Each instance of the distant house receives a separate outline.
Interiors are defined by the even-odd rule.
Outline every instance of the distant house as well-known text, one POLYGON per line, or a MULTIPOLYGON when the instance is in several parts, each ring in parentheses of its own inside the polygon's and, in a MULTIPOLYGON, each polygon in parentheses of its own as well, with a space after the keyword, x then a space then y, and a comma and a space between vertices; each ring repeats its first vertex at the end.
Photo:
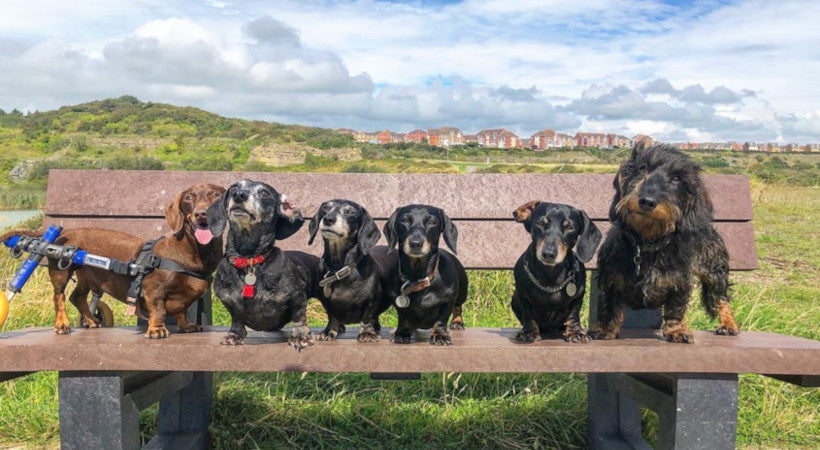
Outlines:
POLYGON ((746 151, 759 151, 759 146, 754 142, 745 142, 743 145, 743 150, 746 151))
POLYGON ((392 132, 388 130, 383 130, 385 131, 378 132, 375 137, 375 143, 381 144, 385 144, 397 142, 402 142, 404 135, 399 133, 392 132))
POLYGON ((478 139, 477 135, 473 134, 466 134, 464 135, 463 136, 463 143, 466 145, 472 143, 478 143, 478 139))
POLYGON ((440 127, 442 128, 428 129, 428 142, 430 145, 444 147, 459 145, 463 145, 463 135, 459 128, 452 127, 440 127))
POLYGON ((606 134, 606 142, 607 142, 606 146, 612 148, 618 148, 629 147, 630 143, 630 139, 625 136, 614 134, 606 134))
POLYGON ((419 143, 426 142, 428 138, 428 134, 425 130, 417 129, 412 131, 405 134, 404 137, 404 142, 410 142, 419 143))
POLYGON ((729 143, 730 149, 734 151, 739 151, 743 150, 743 145, 733 141, 729 143))
POLYGON ((381 133, 377 132, 373 132, 357 131, 354 136, 355 142, 370 143, 377 143, 377 136, 381 133))
POLYGON ((802 147, 797 143, 788 143, 790 144, 786 144, 783 148, 784 151, 791 152, 800 152, 804 151, 804 148, 802 147))
POLYGON ((607 141, 606 134, 602 133, 579 132, 575 134, 576 145, 580 147, 594 147, 603 148, 607 146, 607 141))
POLYGON ((486 129, 477 133, 478 142, 480 146, 496 148, 517 148, 519 139, 517 135, 505 129, 486 129))
POLYGON ((574 136, 572 135, 561 133, 557 133, 557 138, 561 143, 561 147, 568 148, 572 148, 576 146, 576 141, 574 136))
POLYGON ((563 145, 557 133, 551 129, 544 129, 532 135, 530 139, 530 145, 535 150, 544 150, 553 148, 562 147, 563 145))
POLYGON ((773 142, 771 142, 767 144, 767 151, 772 152, 776 152, 778 153, 783 151, 779 143, 773 142))
POLYGON ((632 145, 636 145, 641 144, 645 147, 649 147, 653 144, 653 140, 650 136, 642 134, 637 134, 639 135, 634 136, 632 140, 632 145))
POLYGON ((816 143, 808 143, 804 148, 806 152, 820 152, 820 144, 816 143))
POLYGON ((349 134, 355 136, 357 133, 357 131, 352 129, 346 128, 339 128, 335 130, 336 132, 341 133, 349 134))

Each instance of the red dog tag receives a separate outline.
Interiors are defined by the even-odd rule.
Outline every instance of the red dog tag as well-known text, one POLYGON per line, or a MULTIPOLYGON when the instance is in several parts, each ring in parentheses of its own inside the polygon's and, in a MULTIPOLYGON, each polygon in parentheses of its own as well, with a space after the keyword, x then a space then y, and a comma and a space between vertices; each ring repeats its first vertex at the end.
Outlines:
POLYGON ((243 290, 242 294, 243 298, 251 298, 254 296, 255 288, 254 290, 254 285, 248 285, 246 284, 243 289, 243 290))

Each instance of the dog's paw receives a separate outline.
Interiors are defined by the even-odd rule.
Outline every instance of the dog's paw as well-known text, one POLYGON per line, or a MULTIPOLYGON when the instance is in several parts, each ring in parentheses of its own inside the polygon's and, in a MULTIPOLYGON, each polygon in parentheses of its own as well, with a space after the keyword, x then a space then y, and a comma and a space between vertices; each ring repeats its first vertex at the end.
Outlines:
POLYGON ((86 328, 97 328, 101 327, 101 325, 100 321, 93 317, 85 316, 84 315, 82 322, 83 326, 86 328))
POLYGON ((332 330, 326 329, 320 333, 316 336, 316 340, 321 341, 331 341, 336 339, 338 334, 338 332, 334 330, 332 330))
POLYGON ((464 321, 459 318, 455 319, 450 323, 449 328, 451 330, 464 330, 465 328, 464 321))
POLYGON ((203 331, 203 327, 199 325, 191 323, 189 323, 184 326, 178 326, 176 330, 180 333, 192 333, 199 332, 203 331))
POLYGON ((168 337, 169 333, 168 329, 164 326, 154 327, 149 326, 147 331, 145 337, 149 339, 163 339, 168 337))
POLYGON ((733 326, 727 326, 722 324, 715 330, 715 334, 719 335, 723 335, 734 336, 739 334, 741 332, 737 326, 731 327, 733 326))
POLYGON ((564 332, 563 336, 566 342, 577 343, 589 343, 593 338, 581 329, 577 330, 568 330, 564 332))
POLYGON ((58 334, 69 334, 71 331, 70 326, 67 324, 55 324, 54 329, 55 333, 58 334))
POLYGON ((678 329, 666 332, 664 332, 664 336, 666 340, 670 342, 681 343, 694 343, 694 338, 693 333, 689 330, 685 328, 678 328, 678 329))
POLYGON ((220 341, 220 345, 229 345, 233 346, 238 345, 244 345, 244 338, 238 334, 233 332, 228 332, 220 341))
POLYGON ((523 329, 517 333, 514 339, 519 342, 530 343, 535 341, 539 339, 540 335, 538 331, 532 330, 523 329))
POLYGON ((314 345, 313 337, 308 327, 304 327, 304 329, 295 328, 291 337, 288 342, 292 346, 298 351, 300 351, 304 348, 314 345))
POLYGON ((401 344, 407 344, 411 342, 412 340, 412 334, 408 333, 394 333, 392 337, 391 336, 391 341, 392 343, 401 344))
POLYGON ((599 340, 607 340, 618 339, 619 333, 612 330, 604 329, 600 328, 596 328, 589 331, 589 335, 590 335, 592 339, 599 340))
POLYGON ((375 342, 381 339, 377 331, 372 327, 361 327, 357 339, 358 342, 375 342))
POLYGON ((341 333, 345 332, 346 330, 346 328, 344 324, 340 324, 338 328, 338 332, 341 333))
POLYGON ((431 345, 446 346, 452 345, 452 339, 449 334, 445 331, 433 330, 430 336, 429 341, 431 345))

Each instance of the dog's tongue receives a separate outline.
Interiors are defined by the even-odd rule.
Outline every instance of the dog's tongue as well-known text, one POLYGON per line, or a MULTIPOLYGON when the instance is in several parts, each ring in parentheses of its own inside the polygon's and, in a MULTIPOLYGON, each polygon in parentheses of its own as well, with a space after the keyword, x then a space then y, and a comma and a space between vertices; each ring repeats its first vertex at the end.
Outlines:
POLYGON ((202 245, 207 245, 214 237, 210 230, 206 229, 197 229, 194 234, 198 242, 202 245))

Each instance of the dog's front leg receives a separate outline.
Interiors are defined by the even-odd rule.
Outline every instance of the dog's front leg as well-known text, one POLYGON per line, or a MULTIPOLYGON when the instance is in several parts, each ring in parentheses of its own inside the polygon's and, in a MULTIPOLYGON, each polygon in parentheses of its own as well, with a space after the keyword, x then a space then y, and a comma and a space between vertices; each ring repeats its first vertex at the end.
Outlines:
POLYGON ((522 329, 515 335, 515 340, 519 342, 531 343, 540 338, 540 330, 532 315, 530 302, 522 298, 521 294, 516 290, 513 295, 512 304, 514 313, 522 325, 522 329))
POLYGON ((155 293, 145 290, 144 297, 145 304, 148 311, 148 328, 145 337, 151 339, 160 339, 167 338, 170 334, 165 325, 166 310, 163 299, 155 293))
POLYGON ((684 319, 688 304, 689 294, 689 289, 684 289, 685 296, 679 292, 673 292, 668 295, 667 300, 664 305, 663 322, 662 334, 667 341, 681 343, 694 343, 694 337, 692 332, 687 326, 684 319))
POLYGON ((565 331, 563 337, 567 342, 580 343, 587 343, 591 341, 591 337, 587 333, 581 325, 580 320, 580 311, 583 301, 583 297, 573 300, 571 312, 566 322, 564 323, 565 327, 565 331))
POLYGON ((310 329, 307 324, 306 309, 307 299, 303 298, 299 304, 293 306, 295 311, 292 317, 292 321, 294 324, 293 333, 288 343, 298 350, 314 344, 310 329))
POLYGON ((367 307, 363 314, 362 320, 357 338, 357 342, 374 342, 379 340, 380 338, 377 327, 378 321, 378 302, 372 301, 367 307))
POLYGON ((318 335, 316 339, 320 341, 328 341, 335 340, 337 336, 340 332, 340 322, 337 318, 333 316, 328 313, 328 323, 325 329, 318 335))
POLYGON ((398 318, 398 322, 397 327, 394 331, 393 335, 391 338, 391 342, 395 343, 402 344, 410 343, 415 329, 411 321, 406 317, 399 313, 398 318))
POLYGON ((602 282, 597 310, 597 324, 590 332, 594 339, 608 340, 618 338, 621 326, 624 320, 622 297, 622 293, 618 292, 606 291, 612 288, 602 282))
POLYGON ((247 332, 246 328, 243 322, 232 315, 232 320, 231 327, 228 333, 221 339, 220 344, 223 345, 243 345, 247 332))
POLYGON ((448 332, 447 325, 452 309, 449 305, 443 305, 439 314, 439 318, 433 326, 431 331, 430 342, 431 345, 452 345, 452 339, 448 332))

